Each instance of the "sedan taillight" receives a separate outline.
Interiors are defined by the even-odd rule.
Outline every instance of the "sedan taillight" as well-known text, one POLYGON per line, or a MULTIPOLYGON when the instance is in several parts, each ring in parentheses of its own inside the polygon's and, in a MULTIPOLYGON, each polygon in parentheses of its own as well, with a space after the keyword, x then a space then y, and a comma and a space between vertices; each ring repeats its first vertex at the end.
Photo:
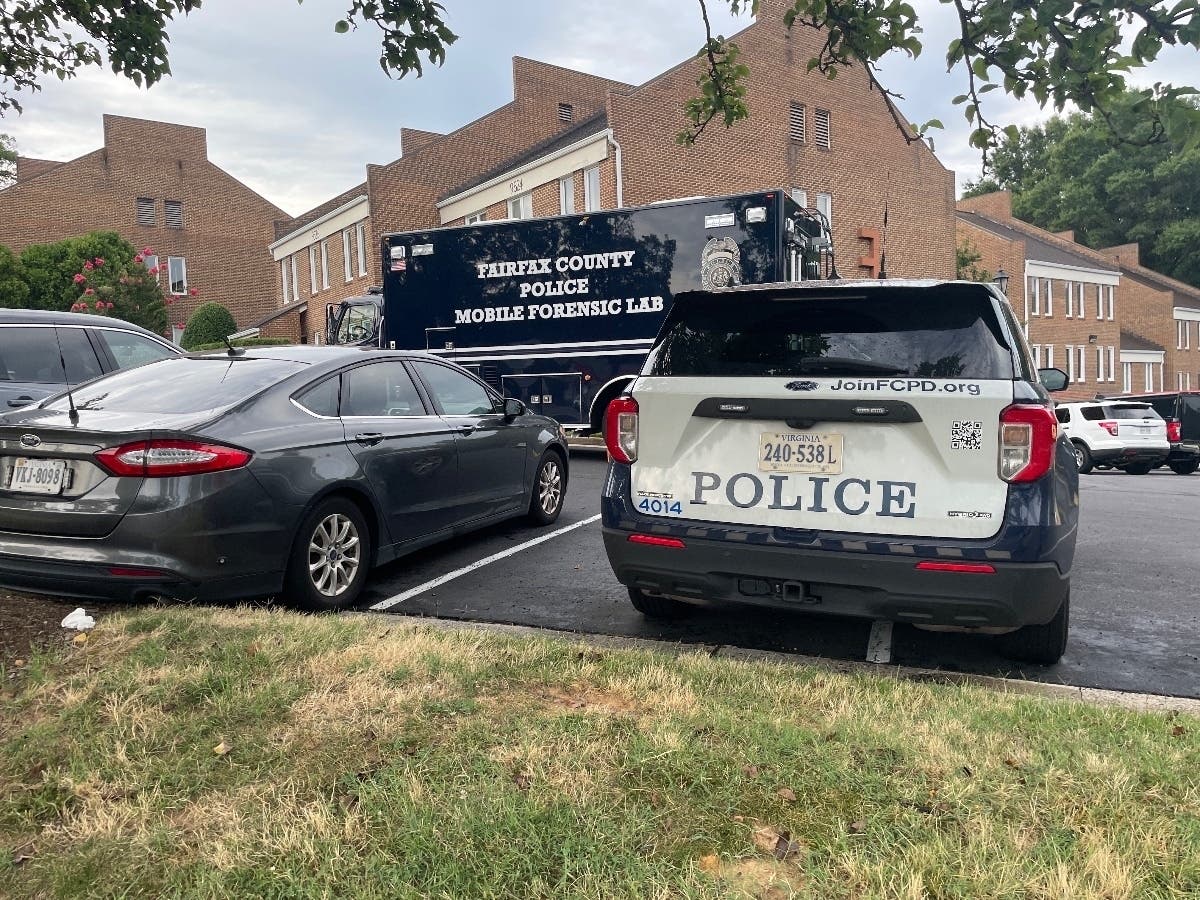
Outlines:
POLYGON ((247 464, 253 456, 250 452, 236 448, 188 440, 157 439, 131 443, 97 452, 94 457, 106 471, 117 476, 162 477, 201 474, 239 468, 247 464))
POLYGON ((1037 405, 1015 404, 1003 409, 1000 418, 1000 453, 998 467, 999 476, 1005 481, 1011 483, 1032 482, 1044 476, 1051 469, 1058 433, 1058 423, 1054 413, 1048 407, 1037 405))
POLYGON ((605 436, 607 449, 612 459, 621 463, 630 464, 636 461, 638 449, 638 402, 631 397, 618 397, 611 402, 606 411, 606 419, 605 436))

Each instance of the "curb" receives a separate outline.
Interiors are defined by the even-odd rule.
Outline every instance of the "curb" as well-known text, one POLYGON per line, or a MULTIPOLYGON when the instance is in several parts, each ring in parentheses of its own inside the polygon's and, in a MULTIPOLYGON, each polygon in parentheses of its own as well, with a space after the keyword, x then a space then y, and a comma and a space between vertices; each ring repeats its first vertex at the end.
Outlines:
POLYGON ((347 617, 378 621, 381 615, 403 618, 412 623, 449 631, 480 631, 517 636, 542 638, 562 643, 583 644, 604 649, 636 649, 676 656, 693 653, 705 653, 716 658, 818 668, 842 673, 887 676, 910 681, 952 685, 971 685, 1006 694, 1022 695, 1144 712, 1183 714, 1200 717, 1200 699, 1091 688, 930 669, 826 658, 709 644, 692 644, 621 636, 589 634, 510 624, 488 623, 405 615, 401 613, 369 613, 356 611, 341 614, 347 617))

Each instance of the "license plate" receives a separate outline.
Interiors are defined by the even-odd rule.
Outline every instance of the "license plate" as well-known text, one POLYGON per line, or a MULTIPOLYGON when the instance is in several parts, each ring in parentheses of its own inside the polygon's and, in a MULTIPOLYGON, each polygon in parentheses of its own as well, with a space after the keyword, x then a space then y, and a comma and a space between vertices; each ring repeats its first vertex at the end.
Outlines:
POLYGON ((758 471, 812 474, 841 474, 843 466, 843 435, 835 433, 783 432, 761 432, 759 438, 758 471))
POLYGON ((65 485, 67 477, 66 463, 61 460, 49 460, 22 458, 15 458, 11 467, 8 488, 12 492, 55 495, 61 493, 65 485))
POLYGON ((1140 434, 1147 435, 1152 434, 1154 430, 1152 426, 1139 426, 1139 430, 1140 434))

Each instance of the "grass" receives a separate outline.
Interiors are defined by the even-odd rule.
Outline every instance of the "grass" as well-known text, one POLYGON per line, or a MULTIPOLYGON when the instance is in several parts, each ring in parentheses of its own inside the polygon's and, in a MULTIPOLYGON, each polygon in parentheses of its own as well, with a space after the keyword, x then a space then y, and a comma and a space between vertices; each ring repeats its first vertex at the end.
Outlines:
POLYGON ((1200 896, 1200 722, 939 685, 683 655, 679 658, 382 621, 306 617, 273 611, 167 608, 133 612, 104 621, 84 646, 30 660, 15 693, 0 699, 0 897, 500 897, 1111 898, 1200 896))

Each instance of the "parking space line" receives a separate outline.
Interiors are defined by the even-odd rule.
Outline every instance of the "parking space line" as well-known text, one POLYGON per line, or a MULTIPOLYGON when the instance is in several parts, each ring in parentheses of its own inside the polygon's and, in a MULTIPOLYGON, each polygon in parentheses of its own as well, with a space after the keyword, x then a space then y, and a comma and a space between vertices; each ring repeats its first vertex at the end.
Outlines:
POLYGON ((594 523, 602 517, 599 513, 589 518, 585 519, 487 557, 381 601, 368 608, 372 611, 385 611, 405 601, 458 578, 466 574, 581 527, 594 523))
POLYGON ((885 665, 891 661, 893 622, 888 620, 875 620, 872 624, 867 648, 866 661, 885 665))

